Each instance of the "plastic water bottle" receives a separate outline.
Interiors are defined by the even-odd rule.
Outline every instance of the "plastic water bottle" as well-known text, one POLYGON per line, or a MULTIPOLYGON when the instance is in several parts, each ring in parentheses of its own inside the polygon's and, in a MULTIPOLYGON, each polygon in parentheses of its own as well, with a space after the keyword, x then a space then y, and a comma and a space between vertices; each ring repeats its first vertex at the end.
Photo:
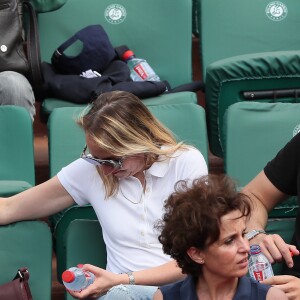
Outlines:
POLYGON ((86 271, 78 267, 72 267, 62 273, 62 280, 64 285, 68 290, 77 291, 81 291, 87 287, 94 282, 95 278, 94 274, 90 272, 86 271))
POLYGON ((261 249, 259 245, 254 244, 250 246, 249 270, 249 276, 256 280, 261 281, 270 277, 274 276, 273 270, 271 264, 266 257, 261 251, 261 249))
POLYGON ((160 81, 159 77, 154 71, 145 59, 137 58, 135 56, 134 52, 130 50, 126 50, 128 51, 125 51, 122 57, 124 61, 126 61, 128 66, 130 70, 130 76, 133 81, 160 81))

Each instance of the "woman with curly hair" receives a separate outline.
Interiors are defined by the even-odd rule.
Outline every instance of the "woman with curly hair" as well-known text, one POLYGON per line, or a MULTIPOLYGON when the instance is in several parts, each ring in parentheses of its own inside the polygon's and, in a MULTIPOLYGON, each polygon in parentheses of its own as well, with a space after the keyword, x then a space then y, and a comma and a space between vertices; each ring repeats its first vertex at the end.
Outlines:
POLYGON ((209 300, 226 299, 261 300, 265 299, 272 300, 278 299, 282 300, 287 298, 281 290, 262 284, 246 276, 248 269, 248 263, 249 243, 245 236, 246 222, 251 212, 251 207, 247 197, 241 193, 237 192, 233 181, 227 176, 208 175, 195 180, 192 185, 184 181, 177 182, 176 190, 168 199, 165 205, 166 212, 161 222, 156 227, 161 231, 159 239, 163 246, 163 251, 175 259, 183 274, 189 275, 182 281, 161 287, 155 294, 153 300, 209 300))

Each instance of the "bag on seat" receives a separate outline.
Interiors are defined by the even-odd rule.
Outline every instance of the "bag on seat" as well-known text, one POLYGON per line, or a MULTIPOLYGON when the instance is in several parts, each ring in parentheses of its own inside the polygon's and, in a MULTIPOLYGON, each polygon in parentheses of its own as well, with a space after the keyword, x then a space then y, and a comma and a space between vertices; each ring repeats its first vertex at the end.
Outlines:
POLYGON ((97 24, 87 26, 77 32, 60 45, 53 53, 51 59, 51 64, 43 62, 43 72, 46 86, 48 90, 48 96, 54 97, 75 103, 82 104, 91 102, 99 95, 104 92, 119 90, 130 92, 143 99, 157 96, 171 90, 172 93, 179 91, 196 91, 202 87, 201 84, 189 84, 181 85, 179 90, 177 88, 172 90, 167 81, 133 81, 130 77, 130 71, 126 62, 122 60, 123 53, 130 48, 124 45, 115 49, 112 45, 107 34, 101 25, 97 24), (67 52, 72 50, 72 48, 78 48, 75 55, 68 55, 67 52))
POLYGON ((13 280, 0 286, 0 299, 3 300, 32 300, 32 296, 29 285, 28 280, 29 282, 29 272, 27 268, 20 268, 17 273, 13 280))

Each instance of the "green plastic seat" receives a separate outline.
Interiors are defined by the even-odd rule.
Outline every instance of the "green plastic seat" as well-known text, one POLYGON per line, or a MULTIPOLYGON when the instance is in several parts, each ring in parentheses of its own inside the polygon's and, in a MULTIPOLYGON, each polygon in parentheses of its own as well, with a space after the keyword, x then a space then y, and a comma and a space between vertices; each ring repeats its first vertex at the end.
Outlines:
MULTIPOLYGON (((250 102, 246 101, 233 104, 228 108, 224 116, 224 123, 221 144, 224 150, 224 158, 225 172, 236 180, 239 186, 243 187, 263 169, 264 167, 291 138, 300 131, 300 104, 286 103, 266 103, 250 102)), ((291 197, 274 208, 269 215, 266 231, 271 234, 278 234, 288 243, 290 243, 294 232, 295 224, 295 220, 298 210, 298 204, 297 197, 291 197)), ((274 274, 281 274, 282 263, 275 263, 273 267, 274 274)))
MULTIPOLYGON (((76 123, 76 119, 85 109, 81 107, 63 107, 56 108, 50 116, 48 122, 49 148, 49 159, 50 177, 55 176, 61 168, 70 163, 79 157, 83 149, 85 142, 83 132, 76 123)), ((188 143, 192 144, 200 150, 204 156, 205 159, 208 163, 208 151, 205 112, 203 107, 193 103, 152 105, 151 99, 146 99, 145 103, 151 112, 175 134, 179 140, 183 140, 188 143)))
MULTIPOLYGON (((100 225, 98 221, 94 220, 77 219, 71 222, 66 231, 64 238, 62 242, 64 246, 65 250, 65 265, 60 267, 62 267, 65 269, 75 266, 79 263, 87 263, 92 264, 105 269, 107 260, 106 253, 106 247, 102 237, 102 230, 100 225), (80 243, 78 243, 78 236, 80 236, 80 243)), ((70 300, 74 299, 66 292, 65 299, 70 300)), ((61 273, 57 275, 60 276, 59 280, 61 280, 61 273)))
MULTIPOLYGON (((49 139, 49 154, 50 176, 55 176, 59 170, 79 157, 83 149, 85 142, 83 132, 75 122, 77 116, 82 112, 82 108, 74 107, 65 107, 63 108, 56 108, 51 114, 48 121, 49 139)), ((207 163, 208 161, 208 148, 205 112, 201 106, 191 103, 186 103, 182 104, 169 104, 148 106, 151 112, 176 135, 177 139, 193 145, 201 151, 207 163)), ((71 222, 75 219, 88 219, 95 220, 97 219, 93 208, 89 205, 80 207, 75 205, 60 213, 53 215, 50 219, 52 226, 54 240, 54 244, 57 257, 57 269, 59 278, 66 265, 65 260, 65 248, 62 242, 64 238, 66 230, 71 222)))
POLYGON ((32 121, 27 110, 22 107, 7 105, 9 106, 0 106, 0 188, 0 197, 8 197, 23 191, 35 185, 34 155, 33 132, 32 121))
POLYGON ((300 87, 300 40, 296 29, 300 24, 298 14, 300 3, 292 0, 280 1, 256 0, 245 2, 237 0, 222 1, 218 0, 198 0, 199 8, 198 22, 200 41, 200 53, 203 77, 205 84, 205 93, 210 151, 221 158, 224 154, 219 141, 223 124, 223 117, 226 110, 231 104, 242 101, 287 102, 297 102, 297 91, 293 91, 300 87), (268 91, 268 93, 257 93, 263 91, 268 91))
POLYGON ((12 280, 19 268, 23 267, 27 267, 30 273, 29 284, 32 293, 33 299, 51 300, 52 266, 52 239, 50 230, 47 224, 41 221, 24 221, 4 226, 0 226, 0 239, 1 243, 0 250, 1 272, 0 281, 0 285, 12 280))
MULTIPOLYGON (((261 171, 264 167, 293 136, 299 132, 300 128, 300 104, 286 103, 266 103, 250 102, 239 102, 231 105, 228 109, 224 117, 224 125, 222 139, 222 145, 225 151, 224 159, 225 173, 229 175, 236 180, 239 186, 243 187, 261 171)), ((296 197, 291 197, 286 201, 273 209, 269 216, 283 218, 292 217, 296 217, 298 206, 296 197)))
MULTIPOLYGON (((89 0, 88 6, 83 0, 67 0, 58 10, 38 14, 41 50, 42 60, 49 62, 54 50, 66 40, 79 30, 91 24, 101 24, 107 33, 114 47, 126 45, 134 51, 137 57, 145 58, 153 68, 162 80, 167 80, 172 88, 192 81, 192 0, 167 0, 163 1, 153 0, 120 0, 117 4, 107 0, 89 0)), ((44 100, 42 104, 42 113, 49 115, 55 107, 76 105, 60 99, 49 98, 44 100)), ((158 104, 173 103, 173 97, 179 96, 171 95, 162 95, 151 100, 158 104)), ((180 102, 185 102, 191 100, 182 94, 180 102)), ((79 52, 72 48, 70 55, 75 55, 79 52)))

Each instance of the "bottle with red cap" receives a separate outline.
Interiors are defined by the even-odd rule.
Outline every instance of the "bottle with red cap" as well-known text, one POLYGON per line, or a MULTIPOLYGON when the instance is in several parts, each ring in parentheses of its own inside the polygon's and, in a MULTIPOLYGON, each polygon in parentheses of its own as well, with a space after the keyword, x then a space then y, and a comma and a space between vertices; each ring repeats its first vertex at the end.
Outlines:
POLYGON ((159 77, 154 71, 145 59, 139 58, 136 57, 133 51, 129 50, 125 51, 122 57, 122 59, 126 62, 130 70, 130 76, 133 81, 160 81, 159 77))
POLYGON ((71 267, 62 273, 62 279, 63 283, 66 288, 66 289, 74 291, 81 291, 87 287, 94 282, 95 278, 94 274, 90 272, 86 271, 79 267, 71 267))

